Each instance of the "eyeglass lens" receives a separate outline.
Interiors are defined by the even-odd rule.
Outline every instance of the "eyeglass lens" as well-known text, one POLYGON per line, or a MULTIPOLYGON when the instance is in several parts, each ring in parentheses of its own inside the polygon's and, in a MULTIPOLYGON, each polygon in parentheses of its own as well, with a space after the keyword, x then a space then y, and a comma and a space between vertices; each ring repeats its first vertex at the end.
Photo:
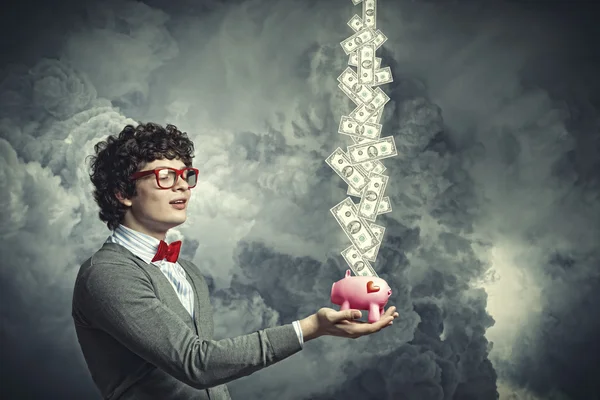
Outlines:
MULTIPOLYGON (((158 171, 159 180, 159 186, 163 188, 168 188, 172 187, 175 183, 177 176, 174 170, 163 169, 158 171)), ((190 169, 186 169, 183 173, 183 176, 189 186, 192 187, 196 185, 197 180, 197 176, 194 170, 190 169)))

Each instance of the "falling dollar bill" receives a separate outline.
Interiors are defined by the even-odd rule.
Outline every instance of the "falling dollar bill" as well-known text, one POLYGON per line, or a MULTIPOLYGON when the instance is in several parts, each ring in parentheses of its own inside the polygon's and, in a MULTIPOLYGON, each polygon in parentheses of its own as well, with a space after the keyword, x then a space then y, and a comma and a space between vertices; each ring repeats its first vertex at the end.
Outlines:
MULTIPOLYGON (((377 211, 377 214, 384 214, 390 212, 391 212, 392 208, 389 202, 389 196, 388 198, 387 196, 382 198, 377 211)), ((361 198, 362 194, 365 189, 364 187, 360 190, 361 191, 352 189, 352 186, 348 186, 346 193, 348 196, 352 196, 361 198)))
MULTIPOLYGON (((377 211, 377 215, 385 214, 388 213, 392 212, 392 208, 391 203, 389 196, 386 196, 382 198, 377 211)), ((350 187, 348 187, 347 191, 347 195, 362 198, 362 194, 365 189, 363 187, 362 191, 356 191, 350 187)))
POLYGON ((357 214, 355 205, 350 197, 346 197, 343 201, 334 206, 330 210, 334 217, 354 246, 361 252, 365 252, 380 243, 368 226, 368 222, 362 218, 357 214))
MULTIPOLYGON (((372 38, 374 45, 375 43, 375 50, 379 49, 387 40, 388 39, 380 30, 376 30, 374 34, 375 36, 373 40, 372 38)), ((371 29, 367 27, 366 27, 362 29, 371 29)))
POLYGON ((356 13, 348 22, 347 24, 356 32, 362 29, 363 29, 363 22, 361 18, 356 13))
POLYGON ((375 271, 372 267, 370 263, 362 257, 360 253, 354 246, 350 246, 342 251, 341 254, 344 259, 350 268, 356 276, 371 276, 378 277, 375 271))
POLYGON ((388 196, 386 196, 382 198, 378 208, 377 215, 388 213, 390 213, 392 210, 391 202, 388 196))
POLYGON ((358 60, 357 51, 353 51, 355 52, 350 53, 348 61, 348 65, 356 67, 357 65, 358 60))
POLYGON ((339 82, 345 86, 361 100, 361 104, 367 104, 371 102, 374 98, 376 94, 369 86, 365 85, 359 83, 357 74, 348 66, 337 79, 339 82))
MULTIPOLYGON (((366 138, 361 138, 353 136, 352 135, 352 139, 355 144, 370 143, 372 143, 376 141, 377 140, 374 140, 366 138)), ((362 164, 361 162, 360 164, 362 164)))
POLYGON ((360 164, 364 169, 366 171, 369 173, 375 169, 376 165, 379 161, 366 161, 360 164))
POLYGON ((383 108, 374 113, 372 116, 367 119, 368 122, 375 123, 380 123, 382 116, 383 112, 383 108))
POLYGON ((352 118, 362 123, 367 122, 368 118, 372 115, 367 112, 366 108, 366 104, 362 104, 358 106, 348 115, 352 118))
POLYGON ((366 161, 359 164, 355 164, 360 166, 364 169, 367 174, 372 172, 372 171, 378 174, 382 172, 386 169, 384 165, 379 161, 375 160, 377 161, 366 161))
POLYGON ((347 195, 358 197, 362 197, 362 190, 364 190, 364 187, 361 191, 357 191, 352 188, 353 187, 348 186, 347 193, 347 195))
POLYGON ((366 186, 369 180, 368 176, 359 168, 354 167, 342 149, 338 147, 326 160, 326 163, 350 186, 356 190, 360 190, 366 186))
POLYGON ((354 5, 358 5, 359 3, 363 1, 364 0, 352 0, 352 1, 354 5))
POLYGON ((388 136, 370 143, 366 143, 348 146, 348 152, 349 158, 352 164, 357 164, 367 160, 372 161, 391 157, 397 155, 397 152, 393 136, 388 136))
POLYGON ((385 67, 385 68, 377 70, 374 73, 374 82, 370 85, 373 86, 373 87, 388 83, 393 82, 393 80, 390 67, 385 67))
MULTIPOLYGON (((356 67, 358 66, 358 51, 353 51, 349 56, 348 65, 356 67)), ((375 57, 375 72, 377 72, 380 68, 382 59, 378 57, 375 57)))
MULTIPOLYGON (((370 228, 379 242, 379 244, 363 253, 359 253, 361 257, 369 261, 375 262, 381 244, 383 240, 383 236, 385 232, 385 227, 376 224, 372 222, 368 222, 369 228, 370 228)), ((358 212, 356 205, 353 205, 354 212, 358 212)))
POLYGON ((363 0, 363 17, 364 25, 372 29, 376 29, 376 0, 363 0))
POLYGON ((354 109, 349 115, 352 118, 356 120, 361 123, 367 122, 370 117, 378 111, 389 101, 389 97, 378 87, 374 91, 375 95, 371 101, 354 109))
POLYGON ((371 85, 374 83, 375 69, 375 50, 373 44, 365 44, 358 49, 358 83, 365 85, 371 85))
POLYGON ((346 116, 342 116, 341 119, 338 131, 339 133, 351 136, 361 137, 365 137, 374 140, 378 139, 380 136, 382 126, 379 124, 375 124, 367 122, 360 124, 356 121, 351 118, 346 116))
POLYGON ((390 99, 381 88, 377 87, 373 91, 375 95, 371 101, 365 104, 365 110, 369 113, 369 117, 373 115, 376 112, 382 109, 382 108, 390 99))
POLYGON ((371 173, 369 176, 369 181, 366 187, 362 192, 362 197, 358 209, 358 215, 370 221, 375 221, 380 201, 387 186, 389 178, 388 176, 375 174, 371 173))
MULTIPOLYGON (((375 165, 372 171, 370 171, 368 172, 372 172, 376 174, 381 174, 387 169, 384 165, 384 164, 377 160, 371 162, 375 163, 373 164, 375 165)), ((361 163, 362 166, 365 163, 361 163)))
POLYGON ((357 95, 352 92, 349 88, 341 83, 339 83, 338 86, 357 106, 364 104, 357 95))
POLYGON ((374 40, 376 36, 375 32, 369 28, 364 28, 354 34, 340 43, 346 54, 349 55, 353 51, 357 50, 361 46, 374 40))
POLYGON ((369 261, 375 262, 380 247, 383 240, 383 236, 385 232, 385 227, 378 225, 374 223, 369 224, 371 229, 380 243, 376 246, 366 252, 362 254, 363 258, 369 261))

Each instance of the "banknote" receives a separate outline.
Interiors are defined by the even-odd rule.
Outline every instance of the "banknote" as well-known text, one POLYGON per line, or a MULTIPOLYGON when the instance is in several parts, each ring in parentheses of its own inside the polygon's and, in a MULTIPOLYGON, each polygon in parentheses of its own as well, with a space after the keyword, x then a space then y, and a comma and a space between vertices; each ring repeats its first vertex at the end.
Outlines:
MULTIPOLYGON (((368 222, 369 226, 373 232, 375 236, 380 243, 376 246, 370 249, 365 252, 360 254, 363 258, 370 261, 375 262, 383 237, 385 231, 385 227, 376 224, 372 222, 368 222)), ((353 210, 357 213, 357 208, 354 204, 353 210)))
POLYGON ((366 109, 366 104, 362 104, 358 106, 348 115, 352 118, 362 123, 367 122, 368 118, 372 115, 368 113, 366 109))
POLYGON ((368 143, 364 143, 348 146, 348 154, 350 162, 354 164, 362 163, 364 161, 372 161, 397 156, 397 150, 393 136, 387 136, 376 141, 368 143))
POLYGON ((369 173, 375 169, 376 164, 374 164, 378 161, 365 161, 365 162, 360 164, 364 169, 366 171, 369 173))
POLYGON ((392 76, 390 67, 386 67, 382 69, 376 69, 374 73, 374 81, 369 85, 373 87, 388 83, 393 82, 393 78, 392 76))
MULTIPOLYGON (((354 164, 353 167, 355 168, 362 174, 368 178, 369 172, 368 173, 362 165, 363 164, 354 164)), ((359 189, 362 191, 363 188, 359 189)))
POLYGON ((345 199, 330 209, 330 211, 356 249, 363 253, 380 243, 368 226, 368 222, 359 216, 356 211, 356 206, 350 197, 346 197, 345 199))
POLYGON ((364 104, 357 95, 352 92, 349 88, 341 83, 339 83, 338 86, 357 106, 364 104))
POLYGON ((358 122, 347 116, 342 116, 339 127, 338 132, 339 133, 351 136, 368 138, 374 140, 379 139, 382 127, 380 124, 375 124, 367 122, 363 124, 359 124, 358 122))
POLYGON ((375 271, 369 262, 363 258, 358 250, 354 246, 350 246, 342 251, 341 254, 344 259, 350 268, 356 276, 371 276, 378 277, 375 271))
POLYGON ((375 262, 380 247, 383 240, 383 236, 385 232, 385 227, 378 225, 374 223, 371 223, 370 226, 371 229, 380 243, 380 244, 374 247, 366 252, 362 254, 362 257, 370 261, 375 262))
POLYGON ((348 65, 352 66, 357 67, 358 58, 357 53, 357 51, 353 51, 349 56, 348 65))
POLYGON ((360 198, 361 196, 362 198, 362 191, 364 191, 364 187, 361 191, 354 190, 352 187, 348 186, 347 192, 347 196, 348 195, 360 198))
POLYGON ((363 29, 363 25, 362 18, 356 14, 346 23, 356 32, 362 29, 363 29))
POLYGON ((375 97, 375 93, 369 86, 365 85, 359 83, 357 74, 348 66, 337 79, 338 81, 352 91, 359 98, 361 102, 366 104, 371 102, 375 97))
MULTIPOLYGON (((384 164, 377 160, 374 161, 375 166, 372 171, 368 171, 371 172, 372 172, 376 174, 381 174, 387 169, 384 165, 384 164)), ((362 163, 361 164, 362 166, 362 163)))
MULTIPOLYGON (((375 38, 374 36, 373 42, 375 45, 375 50, 379 49, 388 38, 387 38, 379 29, 374 32, 375 38)), ((366 27, 362 29, 371 29, 367 27, 366 27)))
POLYGON ((386 196, 382 198, 378 208, 377 215, 388 213, 392 212, 391 200, 390 202, 389 196, 386 196))
POLYGON ((376 19, 377 15, 376 10, 377 6, 376 5, 376 0, 364 0, 362 10, 363 8, 363 17, 364 25, 372 29, 376 29, 376 19))
POLYGON ((368 28, 364 28, 354 33, 352 36, 351 36, 340 43, 345 53, 348 55, 353 51, 357 50, 361 46, 374 40, 376 36, 376 34, 372 29, 368 28))
POLYGON ((379 204, 387 186, 389 179, 389 177, 385 175, 381 175, 370 173, 369 176, 369 181, 366 187, 362 192, 362 197, 358 209, 358 215, 363 218, 370 221, 375 221, 376 219, 379 204))
POLYGON ((374 44, 369 43, 360 47, 357 52, 358 54, 358 69, 357 73, 358 77, 358 83, 365 85, 371 85, 374 83, 375 69, 375 53, 374 44))
POLYGON ((363 1, 364 0, 352 0, 352 1, 354 5, 358 5, 359 3, 363 1))
MULTIPOLYGON (((356 67, 358 66, 358 51, 353 51, 349 56, 349 58, 348 65, 356 67)), ((375 57, 375 72, 380 69, 382 59, 379 57, 375 57)))
POLYGON ((350 186, 359 191, 366 186, 369 180, 368 176, 364 171, 352 165, 348 157, 339 146, 326 160, 326 163, 350 186))
POLYGON ((377 160, 374 161, 366 161, 358 164, 356 164, 361 166, 367 173, 371 173, 372 172, 376 174, 380 174, 387 169, 383 164, 383 163, 377 160))
POLYGON ((374 113, 367 121, 369 122, 376 123, 380 123, 383 113, 383 108, 374 113))
POLYGON ((359 166, 364 169, 364 171, 368 174, 375 169, 377 164, 375 163, 380 163, 377 161, 368 161, 355 165, 359 166))
POLYGON ((385 106, 385 105, 390 99, 386 94, 381 88, 377 87, 378 88, 372 89, 375 95, 371 101, 365 104, 365 108, 369 115, 367 119, 380 109, 385 106))
MULTIPOLYGON (((378 208, 377 215, 388 213, 392 211, 392 208, 389 196, 384 196, 382 198, 378 208)), ((348 186, 347 192, 347 196, 348 195, 360 198, 362 197, 362 194, 365 189, 364 187, 361 191, 357 191, 348 186)))
POLYGON ((374 91, 375 95, 371 101, 355 108, 349 115, 352 118, 356 120, 360 123, 365 123, 374 113, 378 111, 385 106, 385 104, 389 101, 389 97, 378 87, 374 91))
MULTIPOLYGON (((353 136, 351 138, 355 144, 370 143, 376 142, 376 140, 372 140, 367 138, 361 138, 353 136)), ((361 162, 359 165, 362 164, 361 162)))

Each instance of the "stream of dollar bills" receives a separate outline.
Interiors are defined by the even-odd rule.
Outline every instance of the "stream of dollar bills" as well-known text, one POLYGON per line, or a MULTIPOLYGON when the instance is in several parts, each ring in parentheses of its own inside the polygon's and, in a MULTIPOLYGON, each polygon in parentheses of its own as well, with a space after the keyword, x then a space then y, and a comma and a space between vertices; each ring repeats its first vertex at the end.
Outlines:
POLYGON ((346 151, 338 147, 325 161, 348 185, 347 194, 360 199, 357 205, 349 196, 329 210, 334 217, 352 244, 340 253, 355 275, 360 276, 378 276, 370 262, 375 262, 386 228, 375 223, 377 215, 392 212, 392 207, 389 197, 383 195, 390 178, 382 173, 387 169, 380 160, 398 155, 393 136, 380 138, 382 127, 380 122, 384 107, 390 99, 379 86, 393 81, 390 67, 381 68, 381 58, 375 57, 376 50, 388 39, 376 26, 377 10, 377 0, 352 0, 354 5, 362 4, 362 18, 355 14, 347 23, 355 33, 340 43, 344 51, 349 57, 348 66, 337 79, 339 83, 338 87, 357 105, 348 115, 342 115, 338 132, 351 138, 354 144, 346 147, 346 151))

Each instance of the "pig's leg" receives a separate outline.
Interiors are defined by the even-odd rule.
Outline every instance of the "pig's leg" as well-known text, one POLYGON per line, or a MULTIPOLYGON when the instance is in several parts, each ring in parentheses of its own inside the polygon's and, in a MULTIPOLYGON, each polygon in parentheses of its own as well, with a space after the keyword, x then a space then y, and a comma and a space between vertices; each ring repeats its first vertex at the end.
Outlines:
POLYGON ((345 310, 350 309, 350 305, 349 300, 345 300, 341 305, 340 311, 344 311, 345 310))
POLYGON ((369 309, 369 313, 368 322, 372 323, 380 320, 380 316, 381 314, 379 305, 375 303, 371 303, 369 309))

